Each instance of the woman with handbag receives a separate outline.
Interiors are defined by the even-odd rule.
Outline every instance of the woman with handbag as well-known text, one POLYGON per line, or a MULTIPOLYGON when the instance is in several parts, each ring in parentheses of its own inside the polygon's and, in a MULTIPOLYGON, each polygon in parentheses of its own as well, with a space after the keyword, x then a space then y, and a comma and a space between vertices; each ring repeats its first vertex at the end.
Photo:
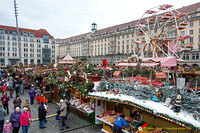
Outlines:
POLYGON ((16 107, 15 111, 11 114, 10 118, 10 122, 13 124, 11 125, 13 128, 12 132, 14 133, 18 133, 20 128, 20 117, 22 113, 21 112, 19 107, 16 107))
POLYGON ((28 128, 31 122, 31 114, 28 110, 28 108, 24 107, 23 110, 24 112, 21 114, 20 119, 20 123, 22 126, 22 132, 24 133, 28 133, 28 128))

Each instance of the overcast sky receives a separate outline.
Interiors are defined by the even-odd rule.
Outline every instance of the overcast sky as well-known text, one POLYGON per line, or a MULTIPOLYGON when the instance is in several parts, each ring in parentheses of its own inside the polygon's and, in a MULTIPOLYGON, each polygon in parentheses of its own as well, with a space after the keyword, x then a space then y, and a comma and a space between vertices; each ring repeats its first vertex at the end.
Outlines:
MULTIPOLYGON (((178 8, 199 2, 199 0, 17 0, 18 5, 19 9, 19 18, 18 16, 19 23, 19 27, 34 29, 38 29, 42 28, 45 29, 52 35, 56 38, 64 38, 88 32, 90 32, 91 26, 93 22, 97 23, 97 28, 100 29, 128 22, 137 19, 141 18, 143 14, 146 10, 162 4, 170 4, 174 5, 174 8, 178 8)), ((16 26, 14 13, 14 9, 13 0, 0 0, 0 25, 16 26)))

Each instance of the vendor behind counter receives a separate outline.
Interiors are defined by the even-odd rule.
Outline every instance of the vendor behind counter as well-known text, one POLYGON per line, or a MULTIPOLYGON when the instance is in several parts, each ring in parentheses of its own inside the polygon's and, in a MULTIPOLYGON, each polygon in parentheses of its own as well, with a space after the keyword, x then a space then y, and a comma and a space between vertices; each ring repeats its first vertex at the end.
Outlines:
POLYGON ((126 121, 124 118, 126 117, 124 115, 120 115, 118 116, 117 116, 115 121, 114 124, 113 133, 117 133, 115 132, 120 133, 122 133, 122 130, 125 125, 126 127, 130 126, 126 121))

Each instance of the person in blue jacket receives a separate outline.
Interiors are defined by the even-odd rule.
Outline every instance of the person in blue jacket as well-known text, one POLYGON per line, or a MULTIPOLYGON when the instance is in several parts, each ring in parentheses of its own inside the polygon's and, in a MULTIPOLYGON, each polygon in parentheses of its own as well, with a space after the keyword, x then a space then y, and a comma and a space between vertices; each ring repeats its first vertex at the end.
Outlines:
POLYGON ((115 121, 114 124, 113 133, 117 133, 115 132, 120 133, 122 133, 122 130, 124 126, 128 127, 129 125, 124 118, 126 117, 123 115, 119 115, 121 116, 117 116, 115 121))

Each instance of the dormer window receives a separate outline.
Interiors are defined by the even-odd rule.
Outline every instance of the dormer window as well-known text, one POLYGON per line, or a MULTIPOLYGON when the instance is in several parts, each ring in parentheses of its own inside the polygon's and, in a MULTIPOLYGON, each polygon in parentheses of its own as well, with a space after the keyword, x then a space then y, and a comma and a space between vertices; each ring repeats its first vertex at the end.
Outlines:
POLYGON ((4 29, 0 29, 0 34, 4 34, 5 32, 5 30, 4 29))
POLYGON ((23 31, 23 35, 24 37, 28 37, 28 32, 23 31))
POLYGON ((33 32, 29 32, 29 36, 32 37, 34 37, 34 33, 33 32))
POLYGON ((49 35, 43 35, 43 43, 49 43, 49 35))

